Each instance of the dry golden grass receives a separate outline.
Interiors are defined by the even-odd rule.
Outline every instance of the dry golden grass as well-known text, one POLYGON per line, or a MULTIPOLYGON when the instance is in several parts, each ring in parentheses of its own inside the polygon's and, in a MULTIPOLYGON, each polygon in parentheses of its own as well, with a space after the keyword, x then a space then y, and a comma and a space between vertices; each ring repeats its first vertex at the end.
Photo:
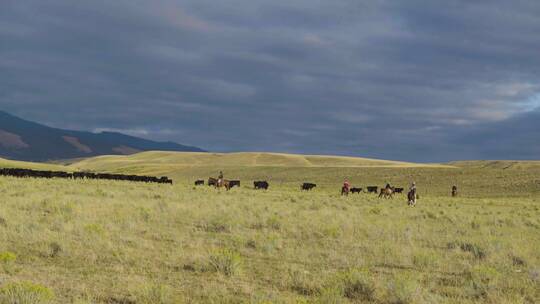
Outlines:
POLYGON ((132 173, 166 173, 176 178, 175 186, 124 182, 80 180, 43 180, 0 177, 0 303, 362 303, 538 303, 540 299, 540 199, 539 170, 532 167, 506 169, 474 166, 452 167, 324 167, 320 166, 286 167, 270 163, 264 166, 243 165, 229 166, 216 165, 176 166, 174 159, 148 165, 144 162, 108 167, 102 159, 114 161, 115 156, 82 161, 97 170, 132 173), (337 193, 344 176, 358 186, 392 184, 406 186, 413 178, 417 182, 421 197, 416 208, 407 207, 404 195, 390 200, 379 200, 373 195, 364 194, 342 197, 337 193), (243 187, 226 192, 207 187, 191 187, 194 178, 212 176, 224 166, 226 176, 242 179, 243 187), (250 188, 252 179, 266 179, 271 182, 269 191, 255 191, 250 188), (301 181, 315 181, 320 185, 312 192, 299 192, 301 181), (449 187, 458 180, 461 192, 459 198, 449 198, 449 187))

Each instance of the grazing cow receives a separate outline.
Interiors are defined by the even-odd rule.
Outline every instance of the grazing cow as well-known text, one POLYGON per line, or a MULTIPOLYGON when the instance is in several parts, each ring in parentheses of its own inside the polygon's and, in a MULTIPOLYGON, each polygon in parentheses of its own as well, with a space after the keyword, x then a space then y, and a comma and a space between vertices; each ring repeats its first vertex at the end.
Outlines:
POLYGON ((403 193, 404 189, 405 188, 394 188, 394 193, 399 193, 399 194, 403 193))
POLYGON ((350 189, 350 192, 354 194, 355 193, 359 194, 360 193, 361 193, 363 189, 362 188, 358 188, 354 187, 350 189))
POLYGON ((451 193, 452 197, 457 197, 458 193, 457 185, 456 187, 455 184, 452 188, 452 189, 451 193))
POLYGON ((161 183, 172 184, 173 182, 167 177, 161 177, 161 178, 145 176, 128 175, 118 174, 101 173, 97 174, 93 173, 81 172, 70 173, 61 171, 42 171, 26 169, 0 169, 0 175, 17 177, 22 178, 26 177, 41 178, 45 178, 49 179, 52 178, 75 179, 99 179, 110 180, 127 181, 146 182, 161 183))
POLYGON ((381 198, 383 197, 387 199, 388 198, 393 198, 394 188, 392 187, 381 188, 380 191, 379 198, 381 198))
MULTIPOLYGON (((223 180, 222 185, 227 191, 231 189, 236 186, 239 187, 240 187, 240 181, 238 180, 223 180)), ((216 188, 220 188, 220 185, 218 184, 216 184, 216 188)))
MULTIPOLYGON (((154 179, 155 178, 156 179, 158 180, 157 183, 167 184, 171 184, 172 186, 173 182, 173 181, 167 177, 165 176, 163 177, 162 177, 158 179, 154 177, 154 178, 151 178, 154 179)), ((153 180, 152 182, 154 182, 153 180)))
POLYGON ((240 180, 232 180, 228 181, 229 183, 229 187, 232 188, 236 186, 239 187, 241 186, 241 184, 240 180))
POLYGON ((266 181, 254 181, 254 189, 261 189, 268 190, 269 187, 269 183, 266 181))
POLYGON ((196 185, 194 186, 200 186, 204 185, 204 180, 196 180, 194 184, 196 185))
POLYGON ((309 191, 316 187, 317 185, 313 183, 303 183, 302 187, 301 185, 301 190, 308 191, 309 191))
POLYGON ((367 192, 370 193, 376 193, 374 194, 378 193, 378 186, 368 186, 367 188, 367 192))

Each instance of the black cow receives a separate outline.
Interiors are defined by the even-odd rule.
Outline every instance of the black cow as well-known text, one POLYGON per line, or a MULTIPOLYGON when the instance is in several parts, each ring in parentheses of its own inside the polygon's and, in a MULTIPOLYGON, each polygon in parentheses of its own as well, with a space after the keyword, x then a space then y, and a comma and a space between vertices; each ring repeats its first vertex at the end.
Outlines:
POLYGON ((303 183, 302 187, 301 185, 301 190, 305 191, 309 191, 316 187, 317 185, 313 183, 303 183))
POLYGON ((227 182, 229 183, 229 184, 228 188, 230 189, 236 186, 239 187, 240 187, 241 183, 240 184, 240 180, 231 180, 227 182))
POLYGON ((367 188, 367 192, 369 193, 373 193, 377 194, 378 192, 378 187, 376 186, 368 186, 367 188))
POLYGON ((269 186, 269 183, 266 181, 255 181, 254 184, 254 189, 261 189, 268 190, 269 186))
POLYGON ((397 193, 402 194, 404 190, 404 188, 394 188, 394 193, 397 193))
POLYGON ((173 182, 173 181, 167 177, 166 176, 162 176, 164 177, 159 178, 157 182, 158 183, 167 184, 171 184, 172 186, 173 182))
POLYGON ((25 169, 19 169, 16 168, 12 169, 0 169, 0 175, 17 177, 22 178, 26 177, 41 178, 46 178, 48 179, 53 178, 76 179, 95 179, 112 180, 127 181, 148 182, 170 184, 174 183, 167 177, 161 177, 161 178, 145 176, 128 175, 118 174, 101 173, 95 174, 96 173, 79 172, 71 173, 60 171, 44 171, 25 169))
POLYGON ((196 180, 194 184, 196 185, 194 186, 200 186, 204 185, 204 180, 196 180))
POLYGON ((354 187, 350 189, 350 192, 354 194, 355 193, 359 194, 360 193, 361 193, 363 189, 362 188, 358 188, 354 187))

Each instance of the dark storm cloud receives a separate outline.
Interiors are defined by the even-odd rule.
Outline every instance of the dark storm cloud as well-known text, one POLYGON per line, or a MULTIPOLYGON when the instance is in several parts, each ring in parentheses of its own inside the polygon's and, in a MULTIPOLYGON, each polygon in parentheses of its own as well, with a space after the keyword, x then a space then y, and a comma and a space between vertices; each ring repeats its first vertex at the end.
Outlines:
POLYGON ((92 130, 117 130, 149 138, 173 140, 219 151, 249 150, 339 154, 422 161, 476 158, 538 158, 538 141, 533 133, 540 128, 537 109, 540 105, 540 40, 536 39, 540 29, 538 1, 454 1, 447 3, 428 1, 259 1, 249 0, 211 1, 135 0, 74 2, 66 0, 24 1, 6 0, 0 12, 0 103, 3 110, 58 127, 92 130))

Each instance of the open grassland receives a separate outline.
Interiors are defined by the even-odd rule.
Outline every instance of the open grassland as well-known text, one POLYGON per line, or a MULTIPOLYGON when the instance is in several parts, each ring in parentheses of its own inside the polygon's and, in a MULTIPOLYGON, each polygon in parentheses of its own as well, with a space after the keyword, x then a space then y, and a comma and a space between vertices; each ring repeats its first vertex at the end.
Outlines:
POLYGON ((353 303, 539 303, 540 292, 540 196, 476 198, 451 198, 447 196, 423 195, 415 208, 406 207, 403 195, 391 200, 379 200, 373 195, 362 194, 345 198, 322 188, 306 194, 288 187, 258 192, 245 188, 223 191, 179 185, 174 186, 120 182, 0 178, 0 265, 0 303, 353 303), (32 299, 26 302, 15 301, 24 297, 32 299))
MULTIPOLYGON (((207 155, 203 157, 225 157, 230 162, 200 160, 198 154, 153 153, 124 157, 100 157, 81 161, 69 166, 16 163, 15 167, 65 171, 80 170, 171 176, 176 185, 166 185, 90 180, 43 180, 0 177, 0 303, 308 303, 540 303, 540 167, 534 162, 461 162, 450 165, 422 165, 381 161, 377 164, 362 165, 363 159, 305 157, 276 154, 207 155), (338 189, 346 177, 356 186, 391 184, 404 187, 414 179, 419 187, 420 199, 416 208, 407 207, 404 194, 390 200, 378 200, 375 195, 364 194, 341 197, 338 189), (242 187, 227 191, 192 186, 194 179, 215 176, 222 168, 227 178, 242 180, 242 187), (251 190, 252 180, 269 180, 270 191, 251 190), (315 182, 319 186, 311 192, 300 192, 299 187, 303 181, 315 182), (460 198, 448 197, 452 184, 459 185, 460 198), (238 157, 235 163, 228 157, 238 157)), ((0 166, 14 163, 0 160, 0 166)))
POLYGON ((362 187, 373 185, 383 186, 387 183, 400 187, 406 187, 414 180, 422 187, 421 194, 434 195, 448 195, 452 186, 456 184, 464 197, 484 197, 535 196, 540 195, 540 162, 459 162, 451 164, 420 164, 346 157, 312 156, 266 153, 239 153, 223 154, 201 153, 146 152, 128 156, 106 156, 87 159, 65 167, 69 170, 81 170, 85 171, 169 176, 177 183, 190 186, 194 180, 217 176, 219 170, 223 170, 227 179, 239 179, 247 185, 255 180, 268 180, 272 187, 298 189, 301 182, 313 182, 325 191, 339 191, 341 185, 346 178, 355 186, 362 187))

